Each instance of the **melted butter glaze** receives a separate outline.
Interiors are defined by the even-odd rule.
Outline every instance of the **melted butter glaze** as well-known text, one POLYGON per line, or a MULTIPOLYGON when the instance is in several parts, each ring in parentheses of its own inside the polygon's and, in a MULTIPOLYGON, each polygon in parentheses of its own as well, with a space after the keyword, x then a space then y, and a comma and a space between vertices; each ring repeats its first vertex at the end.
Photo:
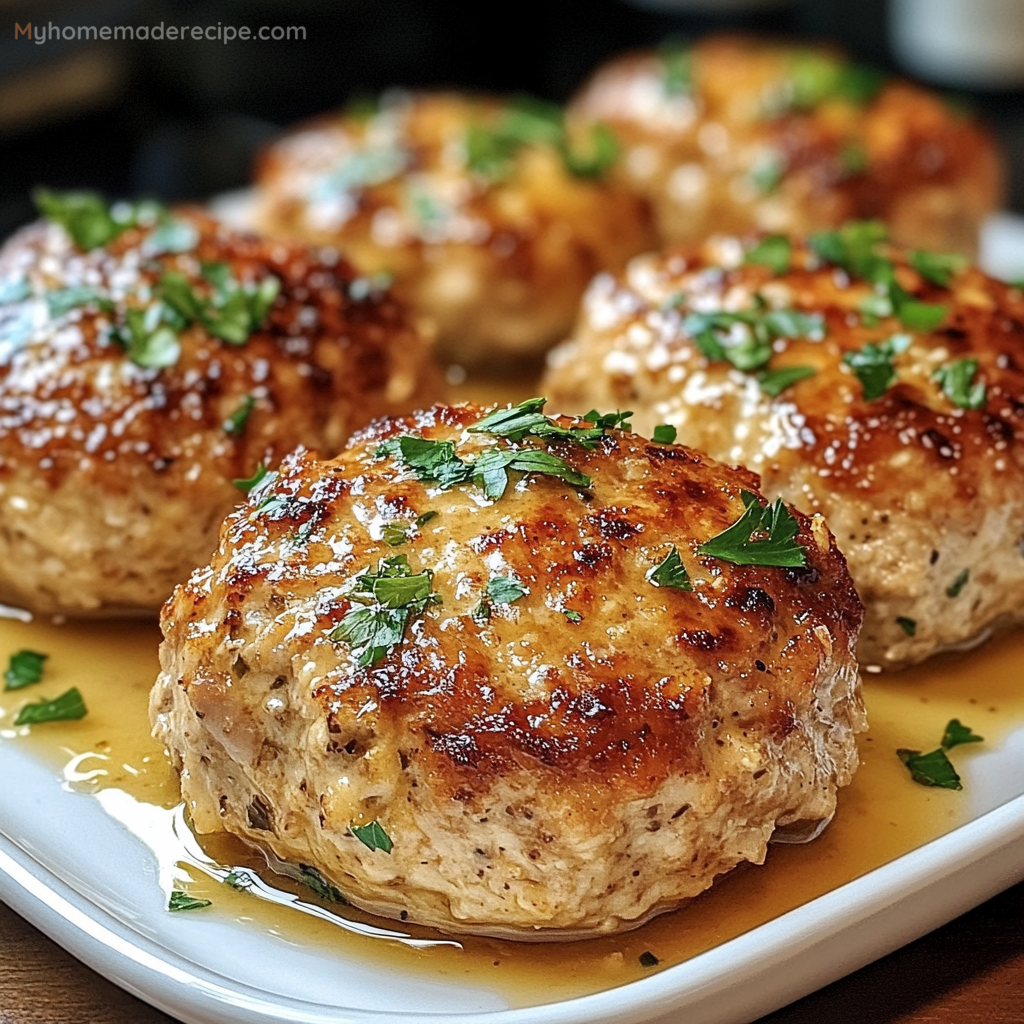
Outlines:
MULTIPOLYGON (((1024 470, 1024 293, 969 267, 956 274, 949 289, 928 282, 908 263, 905 251, 890 248, 899 284, 917 301, 947 306, 948 316, 934 332, 907 331, 895 315, 880 317, 874 325, 859 314, 863 303, 874 295, 873 286, 819 260, 805 243, 794 242, 792 268, 778 276, 766 266, 742 264, 744 248, 740 240, 717 238, 699 248, 634 260, 623 279, 599 278, 588 295, 585 316, 596 336, 587 342, 603 360, 617 398, 626 405, 642 394, 645 408, 653 397, 666 403, 663 414, 684 416, 688 437, 701 430, 715 455, 742 461, 769 480, 811 471, 820 480, 816 491, 870 498, 890 488, 893 473, 912 473, 938 480, 946 498, 971 501, 987 489, 985 479, 1004 480, 1011 490, 1024 470), (752 375, 741 374, 723 361, 709 362, 683 326, 687 313, 749 310, 758 294, 773 306, 820 314, 824 319, 823 337, 776 339, 770 369, 807 365, 817 371, 773 398, 761 391, 752 375), (878 399, 865 401, 862 384, 842 359, 845 355, 900 334, 911 336, 910 348, 894 360, 897 379, 878 399), (938 367, 965 358, 975 359, 987 393, 981 409, 957 408, 932 377, 938 367), (732 418, 707 413, 736 407, 751 419, 746 433, 730 437, 732 418)), ((571 366, 553 370, 546 385, 565 406, 572 406, 571 366)), ((647 409, 636 417, 641 432, 653 429, 647 409)))
POLYGON ((228 231, 198 211, 181 210, 174 217, 195 233, 196 243, 185 253, 150 252, 153 228, 130 228, 103 248, 80 252, 60 225, 34 224, 12 238, 0 252, 0 280, 27 288, 27 297, 3 308, 4 317, 24 324, 3 324, 6 358, 0 366, 0 484, 21 469, 54 486, 70 474, 83 473, 115 489, 152 472, 184 489, 211 468, 231 494, 230 479, 249 476, 259 461, 274 462, 298 444, 335 451, 351 430, 410 398, 419 385, 434 380, 429 371, 418 381, 423 346, 390 295, 359 286, 352 266, 329 250, 315 251, 228 231), (180 333, 181 355, 174 367, 148 370, 133 363, 108 335, 127 310, 153 306, 162 273, 183 273, 198 294, 207 295, 210 285, 199 275, 202 264, 226 262, 235 281, 253 286, 274 275, 282 286, 266 320, 243 345, 227 344, 196 324, 180 333), (116 317, 88 301, 55 316, 46 303, 55 290, 90 289, 117 306, 116 317), (229 435, 223 426, 249 396, 256 401, 244 429, 229 435), (397 372, 397 354, 413 368, 413 377, 397 372))
MULTIPOLYGON (((864 690, 873 727, 860 740, 862 765, 852 784, 841 792, 838 814, 825 833, 809 845, 772 847, 765 867, 736 870, 684 908, 624 935, 564 944, 557 948, 466 937, 454 943, 427 929, 401 927, 411 938, 445 943, 426 947, 342 930, 327 921, 219 884, 172 831, 172 813, 166 814, 166 837, 155 846, 161 877, 186 882, 190 893, 215 901, 207 911, 265 933, 269 942, 302 943, 442 979, 490 986, 505 994, 513 1005, 527 1005, 604 990, 644 976, 638 954, 650 949, 666 967, 692 957, 841 885, 956 827, 963 819, 964 794, 930 790, 912 783, 894 753, 896 746, 932 749, 950 717, 958 717, 987 738, 983 750, 998 746, 1006 732, 1024 724, 1024 698, 1019 685, 1019 667, 1024 656, 1024 633, 1017 631, 970 653, 943 655, 901 674, 868 677, 864 690)), ((171 808, 178 802, 177 779, 150 733, 145 701, 157 667, 158 630, 138 623, 64 624, 0 622, 0 662, 24 646, 50 653, 43 683, 20 692, 0 692, 0 742, 20 744, 54 770, 54 787, 70 777, 89 776, 72 785, 84 793, 116 791, 138 803, 140 819, 148 807, 171 808), (90 711, 85 720, 14 730, 10 723, 22 703, 53 696, 72 685, 80 686, 90 711), (83 771, 99 765, 104 775, 83 771)), ((263 860, 230 836, 209 836, 202 843, 213 862, 258 871, 273 890, 317 902, 307 891, 268 869, 263 860)), ((348 908, 343 913, 354 922, 395 927, 348 908)), ((963 747, 952 756, 961 767, 973 752, 963 747)))
MULTIPOLYGON (((552 785, 594 782, 593 804, 608 804, 608 777, 623 791, 648 795, 670 775, 710 771, 707 747, 722 719, 752 742, 785 740, 811 712, 825 677, 849 670, 861 607, 834 542, 796 512, 807 567, 786 569, 740 566, 698 554, 699 545, 732 525, 743 512, 740 490, 757 486, 753 475, 709 462, 683 446, 660 446, 628 433, 607 435, 593 452, 564 442, 549 449, 594 481, 586 495, 548 477, 535 476, 497 502, 484 501, 475 485, 442 490, 376 453, 384 439, 410 433, 434 440, 458 440, 462 457, 494 444, 493 438, 464 431, 484 410, 448 406, 371 427, 329 465, 302 456, 286 459, 273 486, 228 520, 210 570, 196 573, 164 608, 163 623, 170 650, 187 643, 199 662, 183 685, 200 717, 224 715, 224 703, 240 702, 217 651, 251 640, 246 613, 254 601, 275 607, 283 645, 317 667, 309 685, 333 733, 407 735, 433 784, 443 786, 462 799, 477 801, 486 784, 528 762, 550 775, 552 785), (397 551, 433 571, 432 587, 443 599, 410 627, 409 641, 375 667, 354 671, 327 636, 352 606, 337 582, 397 551), (517 578, 529 592, 513 605, 495 606, 486 623, 472 618, 492 575, 517 578), (656 588, 645 577, 675 544, 688 570, 693 593, 656 588), (382 538, 385 524, 408 527, 426 509, 440 515, 396 550, 382 538), (615 504, 616 495, 633 494, 633 506, 615 504)), ((246 730, 249 715, 239 708, 229 715, 232 731, 246 730)))

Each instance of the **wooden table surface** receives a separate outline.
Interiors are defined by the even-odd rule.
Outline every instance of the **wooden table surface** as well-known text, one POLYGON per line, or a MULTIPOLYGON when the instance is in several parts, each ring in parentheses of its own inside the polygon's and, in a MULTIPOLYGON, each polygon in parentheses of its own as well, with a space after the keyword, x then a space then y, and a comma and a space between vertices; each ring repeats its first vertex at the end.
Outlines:
MULTIPOLYGON (((810 996, 763 1019, 759 1024, 1022 1024, 1024 1020, 1024 887, 1023 883, 911 945, 810 996)), ((172 1019, 130 996, 93 973, 0 903, 0 1024, 171 1024, 172 1019)))

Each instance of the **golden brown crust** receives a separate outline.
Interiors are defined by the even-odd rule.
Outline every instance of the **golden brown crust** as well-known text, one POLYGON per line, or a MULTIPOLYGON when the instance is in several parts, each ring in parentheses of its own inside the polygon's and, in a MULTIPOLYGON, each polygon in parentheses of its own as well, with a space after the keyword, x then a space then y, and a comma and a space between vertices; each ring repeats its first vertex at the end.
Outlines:
MULTIPOLYGON (((717 685, 739 679, 758 727, 781 737, 795 727, 794 710, 811 702, 823 653, 818 631, 824 629, 836 651, 850 650, 860 622, 860 605, 833 541, 821 551, 807 517, 798 516, 809 565, 801 570, 739 566, 697 554, 696 546, 735 523, 743 510, 739 490, 756 488, 756 477, 721 466, 682 446, 655 445, 629 433, 610 436, 592 453, 564 443, 550 449, 594 480, 589 496, 544 476, 482 508, 469 487, 441 492, 374 455, 381 440, 408 432, 434 440, 457 439, 482 410, 465 405, 380 424, 356 438, 345 453, 323 469, 307 457, 287 460, 272 491, 274 511, 242 510, 230 518, 212 568, 178 591, 163 613, 168 641, 181 644, 211 598, 219 607, 244 609, 254 602, 284 608, 305 605, 323 590, 323 559, 343 548, 348 575, 396 552, 361 524, 369 511, 406 525, 424 510, 439 510, 438 529, 448 547, 441 563, 428 525, 413 546, 399 548, 415 567, 419 546, 426 544, 441 604, 428 610, 408 641, 374 668, 353 671, 343 646, 325 640, 351 606, 343 597, 320 599, 312 642, 336 661, 313 694, 336 729, 365 717, 375 730, 412 737, 427 776, 454 795, 476 800, 491 780, 527 761, 563 784, 615 783, 628 791, 647 795, 671 773, 700 771, 695 732, 707 728, 706 709, 717 685), (519 580, 531 593, 483 623, 472 619, 488 579, 488 564, 519 580), (656 588, 644 578, 674 543, 691 575, 693 594, 656 588), (530 652, 519 656, 541 672, 529 683, 513 652, 525 638, 530 652), (312 539, 291 549, 286 538, 306 535, 312 539), (578 623, 567 620, 563 608, 583 617, 578 623)), ((471 436, 465 450, 483 447, 487 439, 471 436)), ((230 611, 220 627, 234 637, 230 611)))
POLYGON ((666 57, 649 52, 626 55, 598 70, 570 107, 572 117, 583 124, 596 120, 610 124, 628 146, 623 166, 632 184, 653 201, 663 242, 697 242, 713 232, 740 233, 755 229, 803 232, 860 217, 878 217, 890 224, 894 238, 904 244, 975 253, 980 220, 999 206, 1004 172, 992 138, 974 119, 954 111, 938 96, 905 81, 888 81, 873 96, 825 92, 823 80, 848 65, 833 50, 794 47, 735 35, 704 39, 687 53, 683 86, 674 90, 666 57))
POLYGON ((389 294, 371 291, 346 262, 329 251, 320 252, 228 231, 196 210, 173 215, 197 234, 196 244, 183 253, 147 254, 154 226, 130 228, 105 247, 82 253, 60 225, 43 223, 25 229, 0 252, 0 277, 22 290, 18 301, 3 307, 5 358, 0 366, 0 488, 7 561, 76 561, 80 571, 111 577, 107 594, 53 597, 53 581, 42 582, 50 596, 35 593, 34 570, 24 565, 26 586, 18 582, 19 567, 9 564, 4 596, 44 610, 53 604, 77 611, 138 605, 156 607, 213 543, 215 524, 241 497, 231 480, 249 477, 260 462, 273 464, 299 443, 333 454, 352 431, 382 413, 401 410, 436 395, 437 379, 423 342, 389 294), (224 263, 237 283, 256 286, 272 276, 280 282, 280 291, 264 321, 243 344, 229 344, 195 323, 177 332, 180 354, 173 365, 153 369, 136 364, 113 335, 128 309, 153 309, 162 273, 182 273, 200 295, 211 288, 200 276, 202 264, 224 263), (103 560, 123 540, 125 564, 146 563, 145 545, 130 550, 148 515, 171 546, 177 524, 157 520, 171 506, 202 524, 197 532, 182 523, 187 539, 176 566, 135 564, 140 576, 153 569, 155 594, 119 593, 116 580, 125 570, 103 560), (93 534, 62 547, 62 525, 50 524, 50 536, 33 536, 28 507, 65 508, 67 525, 89 523, 93 534), (66 290, 87 288, 103 297, 60 311, 49 305, 66 290), (236 431, 226 426, 251 403, 251 410, 236 431))
POLYGON ((466 139, 469 129, 493 129, 507 107, 497 99, 448 94, 386 96, 379 111, 368 117, 330 115, 300 126, 264 152, 257 171, 259 225, 270 233, 340 247, 365 271, 393 274, 399 295, 438 326, 441 350, 469 363, 538 351, 564 335, 586 283, 600 269, 618 267, 650 243, 646 206, 621 185, 606 180, 572 176, 555 146, 524 146, 515 154, 507 174, 491 177, 467 167, 466 139))
POLYGON ((622 278, 602 277, 591 287, 575 339, 556 354, 544 386, 556 407, 570 411, 612 401, 636 409, 638 429, 651 430, 658 421, 676 424, 682 440, 761 473, 765 492, 825 515, 841 544, 869 613, 861 654, 867 662, 893 665, 918 660, 940 647, 967 641, 994 622, 1021 614, 1024 569, 1018 545, 1024 533, 1024 294, 967 266, 952 273, 948 289, 928 281, 897 248, 880 246, 877 253, 891 259, 899 287, 911 300, 945 308, 947 314, 933 330, 912 330, 894 315, 865 316, 866 305, 885 298, 876 286, 818 258, 806 244, 792 241, 792 266, 784 273, 743 262, 756 240, 717 238, 700 248, 637 259, 622 278), (823 337, 775 338, 768 368, 809 367, 815 372, 774 396, 761 389, 756 371, 745 373, 705 355, 684 323, 691 311, 749 310, 759 296, 769 306, 823 317, 823 337), (891 338, 905 338, 908 347, 893 358, 894 381, 879 397, 867 400, 863 383, 843 358, 891 338), (965 359, 978 363, 971 386, 984 385, 984 398, 976 409, 956 405, 935 374, 965 359), (945 595, 965 568, 971 574, 960 604, 945 595))

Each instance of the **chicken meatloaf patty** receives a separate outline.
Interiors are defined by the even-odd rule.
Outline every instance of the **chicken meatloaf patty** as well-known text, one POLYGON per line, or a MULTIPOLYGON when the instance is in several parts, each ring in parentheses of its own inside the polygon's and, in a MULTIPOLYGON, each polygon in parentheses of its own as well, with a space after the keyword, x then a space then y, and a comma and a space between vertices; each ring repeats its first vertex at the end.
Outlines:
POLYGON ((638 258, 622 277, 600 276, 590 288, 574 338, 553 355, 545 387, 561 411, 586 410, 596 403, 621 403, 634 409, 641 432, 663 422, 677 428, 679 441, 758 472, 766 495, 824 514, 844 553, 867 612, 858 652, 863 664, 895 668, 984 636, 992 628, 1024 619, 1024 294, 973 269, 960 257, 891 248, 878 224, 859 223, 811 237, 809 244, 784 237, 713 239, 698 249, 638 258))
POLYGON ((436 397, 428 348, 388 294, 376 291, 336 255, 231 232, 195 211, 166 212, 150 204, 108 206, 95 196, 41 194, 40 203, 48 219, 23 229, 0 250, 0 601, 40 612, 79 615, 158 611, 175 585, 210 557, 223 516, 243 498, 231 480, 250 478, 261 463, 274 464, 299 443, 334 455, 354 429, 383 414, 407 410, 436 397))
POLYGON ((295 129, 269 148, 259 164, 254 224, 271 234, 341 247, 363 271, 392 274, 397 294, 436 326, 441 354, 467 364, 507 361, 537 354, 563 338, 572 323, 580 297, 594 274, 601 269, 621 269, 627 259, 652 246, 647 205, 610 174, 619 146, 604 126, 582 127, 570 135, 564 130, 561 109, 529 100, 512 101, 447 94, 387 94, 374 109, 327 116, 295 129))
POLYGON ((744 861, 761 863, 775 828, 803 831, 829 819, 858 762, 854 736, 865 727, 854 649, 862 611, 842 557, 822 520, 763 503, 754 474, 722 466, 685 447, 653 443, 604 421, 547 420, 537 400, 483 419, 478 406, 445 407, 373 425, 329 463, 298 452, 226 520, 214 560, 177 589, 163 612, 162 670, 150 701, 155 733, 172 751, 190 818, 200 834, 224 829, 287 861, 312 866, 358 907, 454 931, 538 940, 626 930, 706 889, 717 875, 744 861))
POLYGON ((831 50, 736 36, 710 37, 693 46, 665 46, 661 51, 624 55, 599 69, 569 107, 573 125, 609 124, 624 144, 623 158, 617 166, 635 189, 651 201, 663 243, 698 243, 710 234, 756 230, 799 232, 835 226, 850 218, 878 217, 890 224, 894 238, 905 244, 975 254, 981 220, 1000 205, 1003 165, 993 140, 976 119, 929 90, 852 64, 831 50))

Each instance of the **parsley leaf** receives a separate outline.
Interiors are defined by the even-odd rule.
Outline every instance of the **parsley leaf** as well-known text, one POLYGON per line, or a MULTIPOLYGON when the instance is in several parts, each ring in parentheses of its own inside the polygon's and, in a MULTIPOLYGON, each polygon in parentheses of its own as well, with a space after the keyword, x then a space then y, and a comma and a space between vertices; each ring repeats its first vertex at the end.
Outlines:
POLYGON ((656 587, 667 587, 685 591, 692 591, 693 589, 686 569, 682 562, 674 544, 664 559, 658 565, 647 571, 645 578, 656 587))
POLYGON ((180 890, 173 890, 170 895, 168 907, 168 911, 175 912, 190 911, 204 908, 213 904, 211 900, 195 898, 180 890))
POLYGON ((106 245, 141 220, 157 214, 161 208, 155 203, 120 204, 110 207, 99 194, 86 191, 56 192, 41 187, 34 190, 32 196, 35 206, 44 217, 63 226, 72 238, 78 248, 87 251, 106 245))
POLYGON ((880 398, 897 379, 897 374, 893 364, 895 357, 908 349, 911 343, 911 336, 898 334, 878 343, 867 342, 862 349, 845 353, 842 361, 851 368, 863 386, 863 397, 867 402, 880 398))
POLYGON ((199 240, 199 232, 190 222, 169 218, 164 219, 150 235, 142 242, 145 255, 152 257, 160 255, 186 252, 195 247, 199 240))
POLYGON ((75 308, 87 305, 93 305, 105 312, 110 313, 114 311, 114 304, 107 298, 103 296, 94 288, 83 286, 49 291, 46 296, 47 305, 50 317, 55 319, 75 308))
POLYGON ((413 470, 420 480, 436 482, 443 488, 448 488, 471 480, 483 488, 489 498, 496 501, 503 496, 508 483, 508 470, 555 476, 574 486, 588 488, 591 482, 589 477, 575 470, 559 457, 535 448, 512 449, 494 448, 484 449, 470 461, 464 461, 455 454, 455 444, 449 441, 437 442, 407 435, 389 439, 378 447, 375 454, 377 458, 391 456, 413 470))
POLYGON ((770 195, 779 187, 787 170, 787 163, 783 155, 777 151, 771 150, 765 152, 755 160, 747 175, 752 185, 763 195, 770 195))
POLYGON ((418 516, 415 522, 418 529, 421 528, 440 514, 435 510, 429 510, 418 516))
POLYGON ((660 444, 671 444, 675 443, 678 433, 677 428, 670 424, 660 424, 655 426, 652 437, 652 442, 660 444))
POLYGON ((581 140, 571 139, 565 130, 562 108, 524 95, 508 103, 495 125, 474 124, 469 126, 463 139, 468 169, 489 179, 502 179, 512 175, 519 150, 526 146, 544 146, 558 149, 567 172, 577 177, 598 177, 604 174, 618 156, 619 146, 617 138, 607 126, 598 124, 591 127, 587 136, 581 140))
POLYGON ((762 390, 772 397, 776 397, 797 381, 816 375, 817 371, 814 367, 799 365, 773 369, 766 369, 759 372, 756 376, 762 390))
POLYGON ((895 620, 905 634, 909 637, 915 637, 917 625, 916 620, 909 617, 899 616, 895 620))
POLYGON ((249 493, 266 480, 270 473, 265 465, 261 462, 257 467, 252 477, 233 480, 234 486, 245 493, 249 493))
POLYGON ((913 780, 923 785, 958 790, 963 788, 961 780, 942 747, 923 755, 920 751, 901 748, 896 751, 897 755, 910 771, 913 780))
POLYGON ((869 156, 864 146, 857 143, 847 143, 841 149, 839 155, 839 165, 844 177, 852 177, 864 173, 867 169, 869 162, 869 156))
POLYGON ((393 842, 378 821, 375 820, 364 826, 350 825, 350 832, 371 851, 380 850, 390 855, 393 848, 393 842))
POLYGON ((22 707, 14 721, 14 725, 37 724, 54 721, 76 720, 86 716, 87 710, 80 692, 77 688, 72 688, 53 700, 29 704, 22 707))
POLYGON ((245 892, 252 888, 253 884, 253 878, 247 871, 231 870, 222 878, 222 882, 237 891, 245 892))
POLYGON ((746 252, 744 259, 745 264, 753 264, 767 266, 775 275, 782 275, 789 271, 792 260, 792 245, 789 238, 783 235, 772 235, 761 240, 746 252))
POLYGON ((229 266, 223 262, 203 265, 202 276, 212 287, 210 297, 199 295, 186 275, 176 271, 165 272, 161 275, 158 285, 160 296, 187 324, 199 323, 212 335, 234 345, 242 345, 263 323, 280 291, 281 283, 277 277, 269 274, 257 284, 242 284, 232 277, 229 266))
POLYGON ((964 358, 942 365, 934 371, 933 377, 940 385, 944 394, 958 407, 971 410, 984 407, 986 400, 986 384, 982 381, 974 381, 978 366, 978 360, 973 358, 964 358))
POLYGON ((941 743, 941 747, 947 750, 959 745, 980 742, 984 742, 984 737, 973 732, 970 727, 965 726, 957 719, 952 719, 947 724, 941 743))
POLYGON ((530 435, 549 442, 563 440, 575 443, 585 448, 592 449, 609 429, 629 430, 631 411, 602 414, 593 409, 581 418, 594 425, 590 427, 577 426, 562 427, 541 412, 547 400, 541 396, 502 409, 498 409, 466 428, 472 433, 483 433, 517 442, 530 435))
POLYGON ((693 76, 694 64, 692 48, 688 44, 677 42, 667 42, 661 46, 660 54, 662 65, 662 89, 667 96, 679 96, 691 93, 694 85, 693 76))
POLYGON ((238 435, 243 431, 255 404, 256 399, 252 394, 246 394, 239 406, 223 423, 223 430, 230 435, 238 435))
POLYGON ((581 622, 583 618, 582 614, 576 610, 568 609, 563 610, 563 614, 569 623, 577 624, 581 622))
POLYGON ((909 255, 909 262, 926 280, 940 287, 948 287, 954 275, 968 266, 969 261, 959 254, 938 253, 919 250, 913 250, 909 255))
POLYGON ((423 613, 434 596, 431 591, 432 572, 413 573, 405 555, 396 555, 380 560, 376 572, 367 571, 357 576, 350 606, 341 621, 328 635, 333 642, 343 641, 348 644, 359 668, 375 665, 402 643, 410 617, 423 613))
POLYGON ((514 580, 508 577, 498 576, 489 580, 486 590, 488 597, 493 601, 499 604, 510 604, 525 596, 529 591, 514 580))
POLYGON ((957 598, 969 580, 970 570, 965 568, 946 589, 946 594, 948 598, 957 598))
POLYGON ((694 339, 696 346, 709 360, 729 362, 739 370, 751 371, 766 365, 773 353, 773 340, 781 338, 820 338, 824 332, 824 318, 819 314, 809 314, 794 310, 764 308, 762 299, 762 308, 732 313, 725 312, 703 313, 691 312, 684 317, 682 325, 685 332, 694 339))
POLYGON ((39 682, 42 678, 45 662, 49 656, 44 653, 23 649, 10 656, 8 667, 4 673, 5 690, 9 691, 23 688, 39 682))
POLYGON ((738 521, 720 534, 701 545, 698 550, 700 554, 718 558, 735 564, 784 567, 801 567, 806 565, 806 550, 794 540, 799 531, 799 524, 780 499, 773 504, 762 507, 756 495, 743 489, 740 494, 746 510, 738 521))
POLYGON ((298 870, 298 879, 323 900, 340 904, 347 905, 348 901, 340 889, 327 880, 316 868, 300 863, 298 870))
POLYGON ((903 326, 911 330, 927 332, 936 329, 948 315, 949 307, 941 304, 928 303, 908 298, 904 298, 896 303, 896 313, 903 326))
POLYGON ((405 528, 394 524, 388 524, 383 528, 382 539, 385 544, 394 547, 400 546, 408 542, 409 538, 405 528))
POLYGON ((136 308, 128 309, 125 314, 125 324, 111 335, 123 348, 131 361, 144 368, 159 369, 175 365, 180 357, 181 348, 178 336, 174 329, 165 323, 166 308, 159 302, 144 309, 136 308))

